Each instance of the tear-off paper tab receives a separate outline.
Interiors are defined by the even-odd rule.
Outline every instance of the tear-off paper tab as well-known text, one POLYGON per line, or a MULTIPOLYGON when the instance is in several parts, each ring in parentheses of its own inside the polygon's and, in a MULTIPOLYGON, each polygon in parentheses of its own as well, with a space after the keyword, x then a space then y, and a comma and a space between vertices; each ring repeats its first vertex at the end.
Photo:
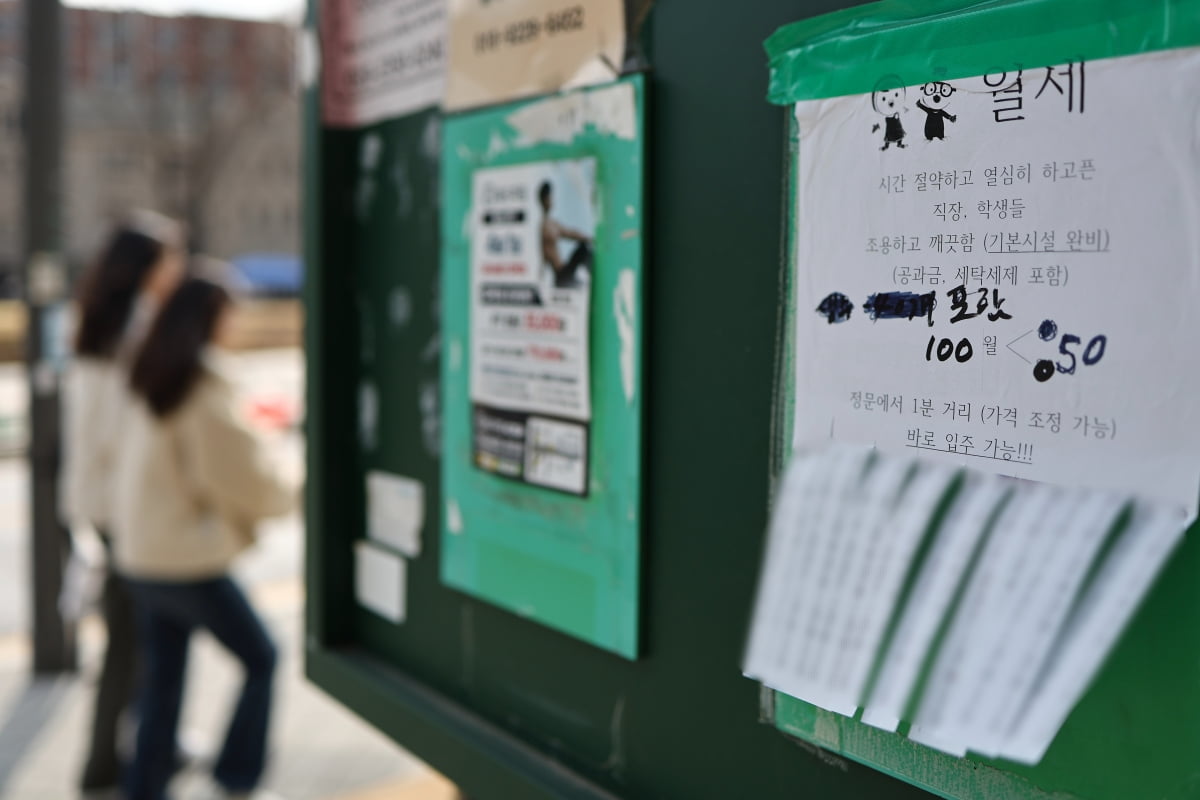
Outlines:
POLYGON ((1065 488, 969 472, 953 483, 954 472, 940 465, 893 456, 850 445, 837 445, 797 455, 782 481, 771 526, 745 663, 746 674, 777 690, 846 717, 863 708, 863 722, 892 731, 911 721, 910 739, 955 755, 976 754, 1034 763, 1039 761, 1191 520, 1183 511, 1100 490, 1065 488))

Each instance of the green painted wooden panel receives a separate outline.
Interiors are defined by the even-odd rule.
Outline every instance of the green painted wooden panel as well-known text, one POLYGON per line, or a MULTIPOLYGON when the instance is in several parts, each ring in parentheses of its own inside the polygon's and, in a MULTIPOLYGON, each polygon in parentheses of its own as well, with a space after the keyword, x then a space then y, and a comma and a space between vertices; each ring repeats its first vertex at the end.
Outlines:
POLYGON ((632 138, 584 124, 569 141, 531 141, 509 121, 513 114, 565 113, 560 104, 534 100, 449 117, 444 124, 442 175, 442 328, 447 347, 443 361, 443 489, 446 503, 457 509, 456 528, 442 528, 442 575, 447 584, 631 659, 637 655, 641 496, 641 363, 644 170, 645 84, 641 75, 617 83, 580 91, 579 95, 626 98, 632 105, 632 138), (471 246, 472 180, 479 170, 588 158, 595 164, 595 262, 590 281, 590 353, 591 405, 588 495, 579 497, 513 481, 483 471, 472 465, 471 340, 471 246), (625 387, 623 347, 632 347, 631 384, 625 387), (627 344, 621 341, 619 314, 631 327, 627 344), (618 306, 622 279, 633 293, 618 306))
MULTIPOLYGON (((844 2, 661 0, 640 43, 649 57, 644 371, 641 659, 630 662, 446 587, 439 576, 440 480, 438 367, 440 116, 432 111, 354 131, 319 130, 311 98, 307 118, 314 148, 308 164, 310 439, 308 672, 319 685, 462 784, 473 797, 780 798, 917 798, 928 793, 852 760, 867 757, 883 767, 915 776, 921 763, 957 781, 988 769, 868 742, 847 749, 853 737, 798 715, 795 729, 826 745, 854 752, 850 759, 785 736, 761 719, 759 687, 739 674, 780 437, 776 377, 784 349, 785 111, 763 101, 768 82, 760 43, 784 23, 843 6, 844 2), (353 605, 351 547, 364 531, 362 474, 375 467, 419 478, 428 491, 423 554, 410 565, 409 620, 397 627, 353 605)), ((1046 760, 1046 775, 1071 773, 1077 795, 1178 800, 1197 796, 1191 755, 1198 751, 1196 667, 1200 652, 1195 542, 1188 539, 1084 704, 1046 760), (1121 778, 1105 776, 1105 761, 1121 764, 1121 778), (1140 737, 1147 724, 1159 726, 1163 738, 1140 737)), ((986 778, 976 784, 988 798, 1023 796, 1025 784, 986 778)), ((1056 779, 1036 784, 1050 794, 1067 786, 1056 779)))

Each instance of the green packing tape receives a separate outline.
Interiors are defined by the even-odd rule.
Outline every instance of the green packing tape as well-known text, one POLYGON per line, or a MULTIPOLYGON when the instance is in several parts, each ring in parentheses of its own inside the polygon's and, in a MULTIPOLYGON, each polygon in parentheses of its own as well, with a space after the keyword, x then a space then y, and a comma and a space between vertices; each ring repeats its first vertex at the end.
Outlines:
POLYGON ((870 92, 881 75, 898 74, 908 86, 935 80, 948 80, 1200 45, 1200 0, 978 0, 884 0, 790 24, 778 30, 765 43, 770 65, 769 102, 784 105, 806 100, 870 92))

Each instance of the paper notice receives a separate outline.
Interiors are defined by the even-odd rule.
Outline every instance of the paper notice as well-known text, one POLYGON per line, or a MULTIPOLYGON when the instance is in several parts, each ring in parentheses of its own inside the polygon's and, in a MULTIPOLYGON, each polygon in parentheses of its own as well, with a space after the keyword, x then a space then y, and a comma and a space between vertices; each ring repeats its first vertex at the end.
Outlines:
POLYGON ((406 563, 403 558, 368 541, 361 540, 356 543, 355 556, 355 593, 357 601, 360 605, 395 623, 403 622, 406 615, 406 563))
POLYGON ((827 632, 833 646, 821 648, 819 673, 827 692, 821 706, 850 716, 861 705, 869 675, 918 546, 933 514, 954 473, 951 469, 931 468, 924 475, 912 460, 877 457, 867 479, 858 530, 848 530, 847 544, 853 552, 842 575, 836 606, 826 606, 827 632))
POLYGON ((968 477, 938 531, 891 640, 862 719, 868 724, 890 731, 896 730, 916 683, 923 661, 956 592, 989 521, 1009 488, 1001 479, 975 474, 968 477))
POLYGON ((881 74, 876 92, 798 102, 794 232, 795 447, 807 450, 833 438, 1029 480, 1122 492, 1196 510, 1200 462, 1200 350, 1189 347, 1167 356, 1161 343, 1192 338, 1194 292, 1200 284, 1200 240, 1192 223, 1200 206, 1200 148, 1196 147, 1200 46, 1124 57, 1054 65, 1026 64, 1023 99, 1021 70, 906 86, 904 75, 881 74))
POLYGON ((760 586, 745 663, 745 674, 795 697, 810 697, 816 681, 804 660, 811 657, 811 643, 819 621, 812 615, 819 591, 830 581, 828 574, 837 555, 838 537, 843 530, 837 519, 842 504, 857 491, 857 484, 871 454, 869 448, 831 447, 795 457, 780 487, 769 533, 767 558, 760 586))
POLYGON ((624 3, 620 0, 508 0, 499 3, 486 0, 449 0, 449 72, 446 85, 445 108, 455 110, 611 81, 620 77, 625 47, 624 3))
POLYGON ((995 757, 1024 706, 1034 683, 1050 653, 1074 600, 1125 500, 1112 493, 1018 484, 1007 508, 980 557, 931 677, 931 696, 923 704, 911 737, 958 754, 967 750, 995 757))
POLYGON ((1103 662, 1173 550, 1194 518, 1178 510, 1139 504, 1127 529, 1121 534, 1093 581, 1073 609, 1057 644, 1032 693, 998 755, 1022 763, 1035 764, 1040 761, 1073 708, 1088 688, 1103 662))
POLYGON ((910 720, 909 739, 960 757, 971 753, 1032 763, 1039 761, 1192 519, 1181 509, 1132 503, 1124 494, 1020 481, 898 457, 854 445, 834 445, 796 455, 781 482, 774 507, 744 665, 745 674, 778 691, 846 717, 863 707, 863 722, 892 732, 910 720), (961 473, 961 487, 948 499, 951 482, 961 473), (948 503, 935 531, 933 514, 948 503), (1127 524, 1122 510, 1136 508, 1127 524))
POLYGON ((1039 524, 1052 506, 1058 490, 1042 484, 1034 484, 1010 498, 991 532, 971 575, 965 592, 954 614, 953 622, 937 656, 925 695, 910 734, 914 740, 960 756, 966 752, 961 721, 964 711, 977 698, 978 678, 985 670, 983 643, 987 636, 986 626, 996 624, 1002 612, 1004 586, 1018 568, 1024 550, 1037 536, 1039 524))
POLYGON ((446 63, 446 0, 322 0, 321 9, 323 54, 322 113, 326 125, 346 127, 360 126, 409 113, 439 103, 444 90, 446 63))
POLYGON ((1125 498, 1104 491, 1070 490, 1044 526, 1036 550, 1027 554, 1028 562, 1008 595, 1008 612, 1003 626, 994 630, 986 685, 981 686, 981 700, 974 705, 967 745, 972 751, 994 758, 1020 714, 1041 669, 1046 662, 1083 583, 1125 503, 1125 498))
POLYGON ((869 675, 918 544, 953 474, 949 469, 929 468, 925 475, 908 459, 880 457, 860 448, 835 448, 797 458, 785 479, 773 517, 768 553, 746 661, 746 672, 770 686, 837 713, 853 714, 861 700, 869 675))
POLYGON ((409 557, 418 557, 421 551, 421 531, 424 523, 425 509, 424 487, 422 483, 411 478, 378 471, 372 471, 367 473, 366 486, 368 537, 374 541, 387 545, 409 557))

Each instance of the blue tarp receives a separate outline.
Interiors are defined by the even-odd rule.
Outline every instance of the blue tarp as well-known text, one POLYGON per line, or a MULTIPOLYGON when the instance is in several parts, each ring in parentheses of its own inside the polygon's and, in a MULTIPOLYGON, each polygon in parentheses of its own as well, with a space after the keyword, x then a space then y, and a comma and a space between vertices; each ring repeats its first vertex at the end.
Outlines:
POLYGON ((298 256, 276 253, 248 253, 230 259, 238 273, 246 281, 250 293, 264 295, 297 295, 303 286, 304 272, 303 262, 298 256))

